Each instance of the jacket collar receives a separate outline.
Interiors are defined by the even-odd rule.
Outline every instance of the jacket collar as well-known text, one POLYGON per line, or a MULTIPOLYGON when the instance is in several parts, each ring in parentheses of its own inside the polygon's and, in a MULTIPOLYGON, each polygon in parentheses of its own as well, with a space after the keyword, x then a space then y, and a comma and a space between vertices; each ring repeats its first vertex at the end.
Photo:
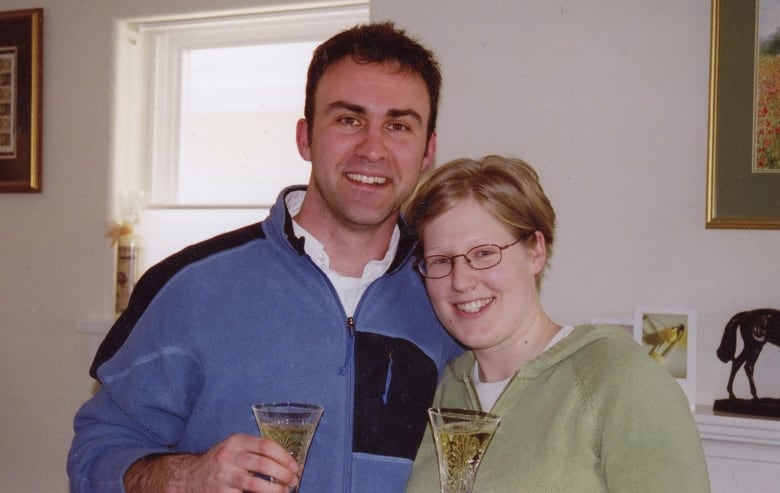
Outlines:
MULTIPOLYGON (((295 250, 301 256, 305 254, 304 246, 305 238, 296 236, 293 227, 293 219, 291 214, 286 205, 286 198, 289 193, 308 190, 306 185, 295 185, 284 189, 280 194, 279 202, 284 211, 284 215, 283 232, 288 241, 295 250)), ((393 272, 401 266, 416 248, 417 242, 416 236, 399 214, 397 221, 400 233, 399 243, 396 254, 387 272, 393 272)))

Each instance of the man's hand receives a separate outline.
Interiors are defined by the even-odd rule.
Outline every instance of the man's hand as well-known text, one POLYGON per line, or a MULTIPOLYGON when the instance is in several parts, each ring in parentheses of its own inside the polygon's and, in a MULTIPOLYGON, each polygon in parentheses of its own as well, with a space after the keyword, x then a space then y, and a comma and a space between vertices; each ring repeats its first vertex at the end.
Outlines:
POLYGON ((124 476, 124 485, 127 493, 204 493, 208 492, 231 493, 251 492, 256 493, 286 493, 289 488, 298 484, 298 467, 292 456, 275 441, 243 434, 235 434, 222 441, 203 454, 197 455, 156 455, 142 458, 131 465, 124 476), (267 480, 256 476, 256 472, 271 479, 267 480))

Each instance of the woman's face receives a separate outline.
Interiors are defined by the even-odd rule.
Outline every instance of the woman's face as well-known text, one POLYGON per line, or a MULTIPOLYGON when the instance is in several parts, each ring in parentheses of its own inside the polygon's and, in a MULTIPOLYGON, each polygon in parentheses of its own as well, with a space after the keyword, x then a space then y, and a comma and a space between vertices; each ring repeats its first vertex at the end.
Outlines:
MULTIPOLYGON (((436 314, 449 333, 467 347, 476 351, 503 347, 507 349, 521 340, 541 310, 535 277, 543 269, 546 258, 544 239, 538 231, 536 245, 529 248, 524 241, 503 249, 501 263, 485 270, 476 270, 470 267, 463 256, 454 258, 451 273, 444 278, 424 280, 436 314)), ((492 244, 503 246, 515 242, 517 238, 511 230, 492 216, 474 198, 468 198, 430 222, 422 231, 424 256, 439 255, 453 256, 462 254, 479 245, 492 244)))

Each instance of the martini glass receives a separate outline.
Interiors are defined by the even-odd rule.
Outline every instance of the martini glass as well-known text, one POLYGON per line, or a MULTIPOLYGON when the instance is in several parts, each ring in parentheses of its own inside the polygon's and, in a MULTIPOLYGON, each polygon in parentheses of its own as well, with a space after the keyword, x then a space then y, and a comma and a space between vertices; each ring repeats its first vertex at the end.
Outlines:
POLYGON ((479 465, 500 421, 500 417, 492 414, 473 410, 444 408, 432 408, 428 410, 438 457, 442 493, 471 493, 479 465))
MULTIPOLYGON (((254 404, 252 408, 261 436, 272 439, 282 445, 293 457, 296 461, 299 469, 298 476, 302 476, 308 450, 313 436, 323 411, 322 407, 315 404, 281 402, 283 403, 268 403, 254 404)), ((290 488, 290 493, 298 493, 298 487, 290 488)))

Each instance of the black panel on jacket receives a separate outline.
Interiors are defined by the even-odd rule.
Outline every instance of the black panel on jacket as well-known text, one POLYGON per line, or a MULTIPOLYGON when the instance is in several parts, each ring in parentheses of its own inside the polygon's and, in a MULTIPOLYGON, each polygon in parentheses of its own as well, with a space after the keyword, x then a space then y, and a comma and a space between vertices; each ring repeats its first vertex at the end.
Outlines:
POLYGON ((365 453, 414 459, 428 420, 427 410, 433 399, 438 379, 438 372, 435 364, 426 354, 409 341, 371 333, 357 332, 356 337, 356 385, 353 445, 355 451, 365 453))

